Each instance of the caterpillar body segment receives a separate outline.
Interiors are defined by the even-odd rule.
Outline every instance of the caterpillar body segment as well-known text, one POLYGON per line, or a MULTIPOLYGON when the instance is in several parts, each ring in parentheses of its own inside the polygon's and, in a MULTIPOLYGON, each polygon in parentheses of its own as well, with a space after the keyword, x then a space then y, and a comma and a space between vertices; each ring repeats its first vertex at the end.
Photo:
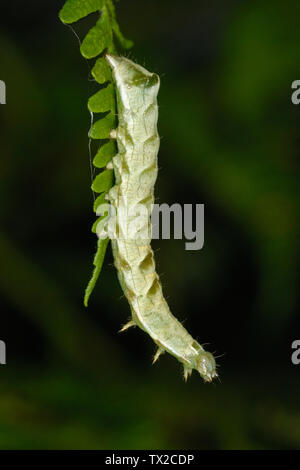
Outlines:
POLYGON ((127 237, 129 231, 130 217, 123 217, 119 214, 128 213, 128 210, 142 205, 151 215, 151 208, 154 201, 154 187, 158 172, 157 157, 159 146, 159 137, 157 129, 158 111, 157 99, 160 83, 159 77, 126 58, 106 54, 106 59, 112 70, 117 96, 118 127, 111 132, 111 138, 116 139, 119 153, 112 159, 115 176, 115 186, 110 189, 107 198, 116 211, 117 229, 117 236, 112 239, 112 250, 120 284, 130 305, 132 318, 120 331, 124 331, 131 326, 136 325, 149 334, 158 347, 153 362, 166 350, 183 364, 185 380, 195 368, 206 382, 217 376, 215 360, 211 353, 205 351, 199 343, 195 341, 178 320, 173 316, 163 295, 161 283, 155 269, 154 255, 151 246, 151 228, 150 215, 146 221, 146 227, 141 227, 143 236, 127 237))

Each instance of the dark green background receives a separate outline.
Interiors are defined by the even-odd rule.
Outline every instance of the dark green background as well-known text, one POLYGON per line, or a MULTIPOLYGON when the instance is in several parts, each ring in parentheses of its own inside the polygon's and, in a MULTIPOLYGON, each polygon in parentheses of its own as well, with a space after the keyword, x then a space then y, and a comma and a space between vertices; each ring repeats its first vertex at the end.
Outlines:
MULTIPOLYGON (((100 281, 87 309, 82 306, 83 293, 91 272, 96 240, 90 229, 93 222, 91 183, 87 133, 90 119, 86 105, 88 97, 98 88, 88 79, 90 65, 80 56, 77 37, 57 19, 63 1, 1 1, 0 38, 0 78, 7 83, 7 104, 0 109, 0 168, 1 180, 0 285, 1 301, 0 338, 7 343, 7 366, 0 366, 0 448, 5 449, 155 449, 279 449, 300 448, 300 366, 291 365, 292 341, 300 338, 299 303, 299 176, 300 108, 291 104, 291 82, 300 78, 300 26, 297 1, 228 1, 122 0, 118 5, 118 19, 124 33, 136 43, 129 56, 161 76, 159 131, 162 137, 159 158, 160 171, 156 189, 157 203, 205 203, 205 247, 198 252, 184 251, 184 240, 154 241, 158 268, 171 309, 200 342, 219 355, 220 382, 205 385, 195 372, 187 384, 183 383, 181 366, 165 354, 154 367, 150 364, 155 347, 146 335, 136 329, 121 335, 116 332, 129 316, 129 308, 119 286, 109 249, 100 281)), ((74 27, 81 38, 95 20, 94 15, 74 27)))

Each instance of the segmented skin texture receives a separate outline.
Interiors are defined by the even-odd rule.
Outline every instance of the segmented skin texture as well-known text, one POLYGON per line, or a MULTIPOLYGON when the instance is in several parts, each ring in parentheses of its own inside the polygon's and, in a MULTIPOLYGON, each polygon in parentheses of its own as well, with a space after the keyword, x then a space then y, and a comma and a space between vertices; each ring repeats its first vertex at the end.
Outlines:
MULTIPOLYGON (((184 365, 184 374, 185 380, 193 369, 197 370, 205 381, 210 381, 217 376, 215 361, 211 353, 205 351, 199 343, 195 341, 178 320, 173 316, 163 295, 161 284, 155 269, 154 255, 151 246, 151 235, 142 239, 127 238, 129 218, 118 216, 120 209, 127 210, 141 203, 151 214, 151 206, 154 202, 154 187, 158 172, 157 157, 159 146, 159 137, 157 129, 158 111, 157 98, 160 82, 158 75, 149 72, 142 67, 126 58, 107 55, 106 59, 111 66, 117 94, 118 128, 111 133, 111 138, 116 138, 118 146, 118 153, 113 159, 113 166, 115 174, 115 185, 108 194, 108 199, 117 212, 118 237, 112 241, 113 256, 120 283, 131 308, 132 318, 122 329, 136 325, 149 334, 158 347, 154 362, 165 350, 175 357, 184 365)), ((146 222, 149 230, 151 222, 149 217, 146 222)))

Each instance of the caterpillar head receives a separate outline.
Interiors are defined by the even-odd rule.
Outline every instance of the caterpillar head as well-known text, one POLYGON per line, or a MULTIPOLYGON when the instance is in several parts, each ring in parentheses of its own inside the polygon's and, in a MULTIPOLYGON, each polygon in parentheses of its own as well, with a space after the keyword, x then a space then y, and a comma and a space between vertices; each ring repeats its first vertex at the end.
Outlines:
POLYGON ((213 356, 210 352, 204 351, 202 351, 198 356, 196 360, 196 364, 197 364, 196 368, 199 373, 203 379, 203 380, 207 382, 211 382, 214 378, 218 376, 217 372, 216 371, 216 364, 215 360, 213 356))
POLYGON ((154 73, 151 73, 141 66, 124 57, 119 57, 108 54, 106 54, 106 59, 112 69, 115 80, 117 84, 121 84, 127 86, 128 88, 141 87, 149 88, 153 87, 157 87, 158 91, 160 81, 158 75, 154 73))

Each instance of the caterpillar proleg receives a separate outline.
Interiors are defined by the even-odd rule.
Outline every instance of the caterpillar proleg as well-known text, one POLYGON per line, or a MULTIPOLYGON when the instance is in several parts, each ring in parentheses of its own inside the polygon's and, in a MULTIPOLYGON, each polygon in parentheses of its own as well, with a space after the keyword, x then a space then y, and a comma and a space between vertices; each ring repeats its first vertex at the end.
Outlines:
MULTIPOLYGON (((158 75, 149 72, 139 65, 126 58, 107 54, 106 59, 111 68, 117 96, 118 127, 111 132, 110 137, 117 140, 118 154, 112 158, 115 180, 115 184, 109 191, 106 197, 116 212, 117 228, 117 236, 112 239, 112 250, 120 284, 130 305, 132 318, 123 328, 123 330, 135 325, 147 332, 159 348, 154 357, 154 363, 165 350, 183 363, 185 380, 191 374, 193 369, 197 370, 204 380, 209 382, 217 376, 215 359, 211 353, 205 351, 201 345, 195 340, 172 314, 164 297, 159 277, 155 270, 154 255, 151 246, 151 234, 140 240, 134 237, 127 238, 129 218, 118 216, 139 205, 144 206, 151 214, 151 207, 154 202, 154 186, 157 176, 157 157, 159 146, 159 138, 157 130, 158 111, 157 98, 160 82, 158 75)), ((151 223, 149 217, 146 222, 148 229, 151 223)))

